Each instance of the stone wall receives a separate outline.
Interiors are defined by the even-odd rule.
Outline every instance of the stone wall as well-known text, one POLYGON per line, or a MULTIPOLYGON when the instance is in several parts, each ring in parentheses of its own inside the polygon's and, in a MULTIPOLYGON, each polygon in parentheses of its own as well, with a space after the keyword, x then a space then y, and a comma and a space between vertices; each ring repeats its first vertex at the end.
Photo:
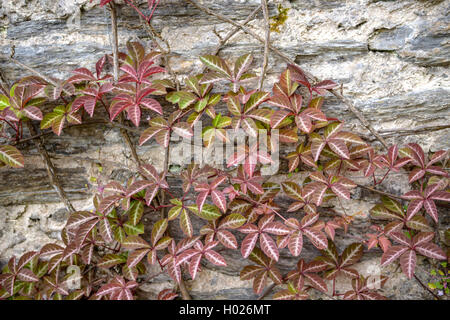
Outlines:
MULTIPOLYGON (((427 152, 450 148, 450 91, 448 69, 450 58, 448 1, 317 0, 309 1, 269 1, 271 15, 275 15, 278 3, 290 8, 287 20, 278 33, 271 32, 272 43, 303 67, 322 79, 332 79, 343 84, 343 93, 354 102, 372 124, 391 143, 419 142, 427 152)), ((109 14, 88 0, 2 0, 0 8, 0 68, 11 82, 28 74, 5 58, 14 44, 16 59, 50 76, 67 77, 73 69, 81 66, 91 68, 97 59, 111 50, 108 32, 109 14)), ((0 169, 0 260, 4 261, 12 255, 39 248, 45 243, 59 241, 59 233, 68 215, 53 189, 49 186, 45 169, 32 142, 20 146, 26 158, 26 169, 0 169)), ((76 208, 80 210, 92 207, 90 195, 97 185, 112 179, 123 180, 131 175, 132 159, 117 130, 105 126, 66 129, 61 137, 46 136, 46 147, 54 162, 65 189, 76 208)), ((210 53, 220 41, 216 34, 224 36, 231 27, 182 0, 163 0, 156 11, 153 21, 154 27, 171 46, 170 64, 182 82, 186 76, 199 72, 202 66, 197 56, 210 53)), ((238 252, 226 252, 226 258, 231 268, 224 270, 206 264, 197 281, 187 281, 194 298, 241 299, 254 298, 250 282, 239 281, 238 272, 243 265, 238 252)), ((393 299, 429 299, 430 295, 414 281, 409 281, 394 267, 382 269, 391 277, 384 294, 393 299)), ((122 49, 129 39, 139 40, 150 47, 151 41, 140 24, 137 14, 129 7, 121 6, 119 13, 119 41, 122 49)), ((221 50, 221 56, 231 60, 244 53, 251 52, 255 55, 254 70, 260 71, 263 49, 260 43, 243 33, 237 33, 221 50)), ((257 0, 242 1, 234 0, 213 1, 205 0, 203 4, 232 19, 243 20, 260 4, 257 0)), ((347 128, 357 131, 370 139, 370 135, 341 102, 329 96, 325 108, 327 114, 345 119, 347 128)), ((352 194, 352 201, 344 204, 351 211, 368 210, 378 198, 361 190, 352 194)), ((154 143, 138 148, 139 157, 161 168, 163 150, 154 143)), ((268 90, 286 65, 277 55, 271 54, 265 86, 268 90)), ((381 187, 390 192, 399 194, 408 190, 405 174, 401 173, 388 178, 381 187)), ((153 298, 159 290, 172 285, 166 276, 159 276, 143 287, 140 296, 153 298)), ((357 267, 362 273, 380 260, 380 252, 371 250, 357 267)), ((351 233, 359 236, 370 223, 366 218, 357 219, 351 233)), ((254 31, 263 36, 262 17, 260 12, 256 19, 249 24, 254 31)), ((281 267, 285 272, 296 260, 287 258, 287 252, 282 251, 281 267)), ((418 275, 426 282, 428 261, 423 259, 418 268, 418 275)), ((341 248, 351 241, 338 232, 341 248)), ((448 212, 442 211, 442 226, 448 225, 448 212)), ((306 256, 317 253, 313 247, 306 247, 306 256)), ((165 113, 171 113, 171 107, 164 103, 165 113)), ((152 216, 146 215, 147 222, 151 222, 152 216)))

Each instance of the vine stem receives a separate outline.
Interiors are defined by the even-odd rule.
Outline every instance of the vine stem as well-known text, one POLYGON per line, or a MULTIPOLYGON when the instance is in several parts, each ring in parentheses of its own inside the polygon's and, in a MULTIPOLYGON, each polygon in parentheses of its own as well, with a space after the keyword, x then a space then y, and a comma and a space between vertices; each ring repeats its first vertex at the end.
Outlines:
POLYGON ((140 9, 135 6, 133 2, 129 0, 125 0, 125 2, 131 6, 140 16, 141 17, 147 21, 148 18, 142 13, 140 9))
POLYGON ((164 65, 167 69, 172 78, 176 88, 178 90, 180 89, 180 85, 176 74, 171 67, 169 61, 169 57, 168 57, 171 51, 170 45, 169 45, 168 41, 163 39, 156 31, 153 27, 150 21, 151 20, 142 19, 144 18, 140 17, 140 20, 146 30, 148 34, 152 39, 158 48, 162 53, 164 61, 164 65), (156 39, 156 38, 160 39, 167 46, 167 50, 164 50, 157 40, 156 39))
MULTIPOLYGON (((244 200, 246 200, 254 204, 259 205, 261 204, 250 198, 246 195, 242 193, 240 193, 242 194, 238 197, 244 200)), ((275 210, 271 208, 270 208, 273 213, 274 213, 284 221, 286 222, 288 220, 284 217, 279 213, 275 210)))
POLYGON ((387 196, 389 197, 398 199, 402 200, 404 199, 400 196, 399 196, 385 192, 381 191, 371 187, 366 186, 359 184, 356 185, 359 187, 365 189, 372 192, 387 196))
MULTIPOLYGON (((50 181, 50 183, 57 193, 64 204, 67 210, 71 213, 76 211, 71 203, 68 198, 56 174, 55 168, 46 150, 43 145, 43 138, 39 137, 34 140, 35 145, 43 160, 46 167, 48 176, 50 181)), ((29 130, 32 135, 36 135, 36 131, 33 125, 29 120, 26 123, 29 130)))
MULTIPOLYGON (((181 277, 178 285, 180 290, 181 295, 183 300, 192 300, 192 299, 187 288, 183 279, 183 277, 181 277)), ((164 175, 167 175, 168 171, 170 155, 170 140, 167 148, 165 148, 164 159, 163 169, 164 175)), ((163 206, 165 205, 165 191, 163 190, 162 189, 161 194, 160 205, 163 206)), ((166 214, 165 213, 165 207, 162 207, 161 212, 161 219, 165 219, 166 214)), ((170 235, 168 229, 167 231, 168 235, 170 235)))
MULTIPOLYGON (((223 46, 231 37, 237 33, 241 29, 238 27, 234 27, 234 28, 221 39, 220 39, 219 43, 212 52, 211 54, 213 55, 217 55, 223 46)), ((259 10, 261 10, 262 6, 263 5, 259 5, 246 19, 241 25, 245 25, 249 23, 255 17, 259 10)), ((206 69, 206 66, 203 66, 202 71, 199 73, 203 73, 206 69)))
POLYGON ((431 294, 433 295, 435 299, 440 300, 439 296, 438 296, 432 291, 424 284, 423 283, 414 273, 414 277, 417 282, 425 289, 431 294))
MULTIPOLYGON (((119 57, 118 42, 118 25, 117 14, 114 2, 110 2, 111 20, 112 45, 113 55, 113 75, 114 83, 117 83, 119 78, 119 60, 118 55, 119 57)), ((141 161, 139 158, 135 147, 131 140, 131 139, 127 131, 121 128, 120 131, 122 136, 131 152, 133 158, 137 166, 141 165, 141 161)), ((124 122, 123 112, 119 116, 119 122, 122 126, 124 122)))
POLYGON ((270 294, 272 290, 276 287, 277 284, 273 283, 261 294, 262 295, 258 297, 257 300, 261 300, 263 299, 270 294))
MULTIPOLYGON (((114 2, 110 2, 111 16, 112 42, 113 51, 114 67, 114 83, 117 83, 119 76, 118 43, 118 38, 117 17, 115 7, 113 3, 114 2)), ((126 130, 122 129, 121 128, 121 132, 127 144, 131 150, 134 159, 137 165, 140 165, 141 162, 138 156, 135 148, 126 130)), ((182 278, 179 284, 180 290, 183 300, 192 300, 186 287, 183 279, 182 278)), ((164 172, 167 173, 169 153, 169 147, 165 149, 164 172)), ((164 191, 162 191, 161 196, 161 201, 160 205, 164 205, 164 191)), ((165 211, 163 207, 161 211, 161 216, 165 216, 165 211)), ((120 123, 124 122, 121 114, 120 123)))
MULTIPOLYGON (((8 59, 17 65, 30 72, 38 76, 48 83, 58 88, 58 84, 50 78, 36 70, 23 63, 19 61, 14 58, 14 47, 12 47, 11 55, 8 59)), ((69 91, 63 88, 61 90, 69 96, 73 95, 69 92, 69 91)))
POLYGON ((264 18, 265 35, 264 44, 264 52, 263 61, 260 80, 259 85, 259 90, 263 90, 262 89, 264 83, 264 80, 267 69, 268 64, 268 60, 270 41, 270 26, 268 10, 267 4, 267 0, 261 0, 262 9, 264 18))
MULTIPOLYGON (((391 170, 390 167, 381 179, 380 181, 376 182, 375 182, 374 186, 375 186, 382 183, 391 170)), ((374 178, 375 180, 375 175, 374 178)))

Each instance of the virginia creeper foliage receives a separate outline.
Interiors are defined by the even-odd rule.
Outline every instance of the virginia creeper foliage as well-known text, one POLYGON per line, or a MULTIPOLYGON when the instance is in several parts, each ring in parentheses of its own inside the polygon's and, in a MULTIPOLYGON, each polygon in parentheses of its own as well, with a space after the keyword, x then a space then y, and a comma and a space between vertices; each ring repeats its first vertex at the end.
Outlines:
MULTIPOLYGON (((241 280, 252 280, 254 292, 260 295, 269 283, 284 284, 284 288, 273 295, 274 299, 308 299, 311 290, 347 299, 386 299, 378 291, 389 279, 381 274, 376 285, 358 271, 357 265, 368 250, 379 251, 381 267, 398 262, 409 280, 414 274, 418 255, 437 260, 445 260, 449 257, 440 246, 436 230, 440 219, 437 204, 450 201, 447 173, 441 164, 449 154, 440 150, 429 157, 417 143, 401 147, 394 145, 384 155, 347 129, 343 121, 328 117, 322 108, 328 91, 338 85, 329 79, 312 84, 299 67, 288 64, 270 91, 252 89, 256 75, 251 72, 252 56, 246 53, 231 64, 218 56, 204 55, 199 59, 207 68, 207 73, 189 76, 180 90, 168 79, 159 77, 167 71, 158 65, 160 52, 149 52, 138 42, 128 42, 127 53, 120 53, 120 76, 116 84, 110 71, 113 60, 110 55, 103 56, 92 71, 85 68, 75 69, 71 77, 55 86, 36 76, 26 77, 12 86, 8 95, 0 95, 1 134, 8 138, 8 131, 16 135, 0 147, 0 163, 16 168, 24 167, 24 158, 12 142, 22 139, 23 122, 39 120, 41 130, 51 130, 58 135, 64 134, 64 128, 85 122, 95 115, 106 113, 111 123, 122 117, 136 128, 144 127, 138 145, 154 142, 168 149, 172 132, 187 139, 193 136, 193 127, 199 120, 209 121, 202 133, 202 143, 207 148, 216 140, 228 141, 228 130, 243 129, 248 136, 257 137, 260 130, 267 130, 267 150, 289 147, 291 151, 285 157, 288 172, 296 172, 294 176, 285 175, 282 183, 275 183, 261 173, 261 168, 272 161, 269 155, 260 149, 261 141, 226 160, 225 170, 192 163, 179 174, 158 170, 149 163, 141 163, 135 176, 127 181, 110 181, 95 194, 93 202, 95 210, 72 212, 61 234, 62 243, 46 244, 38 251, 27 252, 20 257, 12 257, 0 274, 0 299, 93 299, 132 300, 147 276, 149 265, 155 265, 179 284, 184 274, 194 280, 206 262, 221 268, 228 268, 224 252, 234 250, 250 263, 240 271, 241 280), (336 199, 351 200, 353 190, 359 186, 351 178, 356 173, 373 178, 373 186, 379 185, 389 172, 409 171, 411 190, 396 200, 385 196, 370 211, 373 223, 364 240, 342 247, 334 242, 338 238, 346 238, 348 229, 352 227, 352 216, 334 211, 331 217, 326 207, 336 199), (287 256, 293 256, 298 262, 295 269, 283 273, 277 265, 287 256), (337 276, 351 281, 352 289, 339 295, 334 287, 337 276), (80 270, 79 286, 71 287, 73 265, 80 270), (161 106, 163 99, 177 109, 169 114, 161 106), (44 112, 43 104, 49 101, 58 103, 52 110, 44 112), (218 83, 229 85, 229 92, 217 92, 218 83), (153 216, 155 222, 144 224, 143 215, 153 216), (316 253, 315 259, 305 259, 305 250, 316 253), (279 132, 279 147, 272 138, 275 129, 279 132), (195 228, 193 218, 202 221, 201 228, 195 228), (181 234, 169 232, 178 224, 181 234), (382 180, 376 181, 375 173, 385 174, 382 180), (279 200, 290 201, 286 209, 279 200)), ((176 299, 177 293, 167 288, 158 295, 159 300, 176 299)), ((148 1, 152 15, 158 2, 148 1)), ((101 0, 102 6, 112 2, 101 0)))

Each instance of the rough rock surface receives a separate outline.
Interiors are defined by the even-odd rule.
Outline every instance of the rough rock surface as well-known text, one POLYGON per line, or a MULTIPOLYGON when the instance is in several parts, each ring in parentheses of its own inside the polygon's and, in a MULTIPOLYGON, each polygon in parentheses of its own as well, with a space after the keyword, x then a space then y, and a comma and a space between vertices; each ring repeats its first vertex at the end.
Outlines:
MULTIPOLYGON (((450 83, 447 72, 450 59, 448 1, 431 1, 323 0, 270 1, 270 15, 275 15, 278 3, 290 8, 287 20, 278 33, 271 32, 272 43, 320 79, 332 79, 343 84, 343 93, 354 102, 372 124, 391 142, 400 143, 419 142, 427 152, 450 148, 450 83)), ((2 0, 0 8, 0 66, 7 79, 13 82, 27 73, 6 59, 14 44, 16 58, 45 74, 61 78, 67 77, 76 66, 92 68, 95 61, 110 49, 108 12, 87 0, 2 0)), ((45 169, 37 152, 30 142, 20 146, 26 157, 26 170, 0 169, 0 261, 5 262, 11 255, 38 248, 47 242, 59 241, 59 232, 67 217, 67 213, 47 181, 45 169)), ((118 130, 105 126, 90 126, 65 130, 61 137, 46 136, 46 147, 56 166, 64 187, 75 207, 80 210, 91 207, 91 193, 98 185, 112 179, 123 181, 133 173, 127 168, 133 165, 129 151, 123 143, 118 130)), ((199 71, 202 66, 197 56, 209 53, 219 42, 217 35, 224 36, 230 29, 229 25, 200 11, 183 0, 163 0, 157 9, 153 21, 155 28, 169 44, 171 49, 170 62, 180 80, 199 71)), ((255 299, 250 282, 239 281, 238 274, 243 265, 237 252, 224 252, 230 268, 225 271, 206 264, 196 281, 188 281, 188 286, 194 298, 234 299, 255 299)), ((408 281, 394 266, 381 270, 392 278, 383 292, 391 299, 431 299, 416 281, 408 281)), ((123 5, 119 13, 119 41, 122 49, 128 39, 138 39, 150 47, 152 41, 140 25, 137 13, 123 5)), ((237 33, 219 53, 230 60, 250 51, 255 55, 254 68, 259 73, 263 49, 260 43, 243 33, 237 33)), ((220 1, 204 0, 203 4, 232 19, 243 20, 254 10, 260 1, 224 0, 220 1)), ((342 103, 330 97, 324 109, 331 115, 345 119, 348 127, 371 139, 368 133, 342 103)), ((355 191, 352 202, 344 203, 346 210, 366 212, 378 198, 363 191, 355 191)), ((161 169, 164 150, 154 143, 138 148, 139 157, 161 169)), ((174 285, 162 274, 141 288, 141 298, 154 298, 160 290, 174 285)), ((265 86, 268 90, 286 64, 277 56, 271 53, 265 86)), ((382 186, 387 191, 399 194, 408 191, 404 173, 386 179, 382 186)), ((357 267, 363 274, 380 260, 380 251, 371 251, 357 267)), ((357 219, 351 231, 352 236, 360 236, 369 223, 367 218, 357 219)), ((263 35, 261 13, 249 25, 258 34, 263 35)), ((424 259, 418 269, 418 277, 427 281, 428 260, 424 259)), ((295 263, 295 259, 282 259, 281 269, 285 271, 295 263)), ((448 225, 448 212, 441 210, 442 226, 448 225)), ((306 256, 315 254, 314 248, 306 246, 306 256)), ((345 284, 338 284, 339 293, 345 289, 345 284)), ((165 112, 170 114, 170 106, 164 105, 165 112)), ((174 153, 173 158, 175 164, 180 161, 174 153)), ((149 224, 153 218, 147 214, 149 224)), ((344 237, 338 232, 339 240, 344 237)), ((178 227, 174 225, 173 235, 178 227)))

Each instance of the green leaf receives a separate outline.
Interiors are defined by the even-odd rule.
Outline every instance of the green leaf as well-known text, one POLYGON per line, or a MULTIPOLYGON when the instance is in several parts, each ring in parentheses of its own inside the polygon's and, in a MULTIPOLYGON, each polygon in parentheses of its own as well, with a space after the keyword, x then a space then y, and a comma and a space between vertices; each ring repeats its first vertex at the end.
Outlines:
POLYGON ((152 244, 155 245, 158 241, 164 234, 168 226, 168 220, 166 219, 161 219, 155 223, 152 229, 151 238, 152 244))
POLYGON ((129 209, 128 212, 129 221, 131 222, 133 226, 136 226, 138 224, 142 217, 144 210, 144 206, 142 202, 138 201, 132 201, 129 209))
POLYGON ((217 72, 226 77, 231 79, 232 78, 232 74, 230 70, 224 60, 219 57, 211 55, 206 55, 200 57, 201 62, 205 64, 208 68, 217 72))
POLYGON ((270 93, 269 92, 259 91, 252 94, 247 102, 244 106, 244 113, 246 113, 252 110, 268 99, 269 99, 270 95, 270 93))
POLYGON ((79 289, 81 290, 76 290, 70 293, 65 299, 66 300, 78 300, 82 298, 84 294, 84 290, 83 290, 79 289))
POLYGON ((363 245, 360 243, 353 243, 346 247, 341 256, 341 262, 340 266, 343 267, 349 266, 354 264, 360 260, 363 254, 363 245))
POLYGON ((187 211, 186 210, 182 210, 180 217, 180 226, 182 230, 186 236, 191 237, 193 236, 193 228, 192 223, 190 219, 190 217, 187 211))
POLYGON ((15 93, 15 89, 16 89, 18 85, 17 83, 13 85, 10 89, 10 97, 14 97, 15 93))
POLYGON ((145 54, 145 50, 144 48, 139 42, 135 41, 128 41, 126 45, 130 56, 136 64, 142 60, 144 58, 145 54))
POLYGON ((213 127, 217 128, 217 126, 222 116, 220 113, 219 114, 218 113, 214 119, 213 118, 212 125, 213 127))
POLYGON ((111 267, 122 263, 126 263, 127 260, 122 255, 114 254, 106 254, 102 259, 97 265, 98 267, 105 268, 111 268, 111 267))
POLYGON ((408 221, 406 222, 406 226, 415 230, 417 230, 425 232, 432 232, 433 230, 433 228, 429 226, 429 225, 425 217, 418 215, 416 215, 408 221))
POLYGON ((197 112, 201 112, 207 106, 208 100, 208 96, 197 101, 194 106, 194 110, 197 112))
POLYGON ((234 229, 238 228, 244 224, 247 220, 245 217, 240 214, 236 213, 233 213, 228 215, 223 219, 221 220, 220 225, 221 228, 227 228, 234 229))
POLYGON ((43 97, 39 97, 41 98, 37 98, 31 99, 27 104, 26 102, 26 106, 38 106, 44 103, 47 99, 43 97))
POLYGON ((401 219, 401 216, 387 209, 387 208, 380 204, 377 204, 369 211, 372 217, 382 219, 401 219))
POLYGON ((181 110, 185 109, 186 108, 196 101, 198 98, 196 95, 190 92, 186 91, 179 91, 175 92, 170 92, 170 93, 166 95, 166 100, 173 103, 178 103, 179 106, 181 110))
POLYGON ((115 230, 113 231, 115 240, 116 240, 122 244, 126 237, 126 234, 123 228, 118 226, 117 227, 113 229, 115 230))
POLYGON ((237 59, 234 66, 234 75, 236 80, 240 80, 239 79, 247 70, 251 64, 253 58, 251 54, 244 54, 237 59))
POLYGON ((297 291, 292 283, 292 282, 289 281, 288 284, 288 289, 292 294, 296 294, 297 292, 297 291))
POLYGON ((47 272, 49 263, 50 262, 46 261, 39 263, 39 264, 36 269, 34 273, 39 278, 43 277, 47 272))
POLYGON ((183 203, 182 202, 179 198, 172 198, 174 199, 170 199, 170 203, 171 203, 177 206, 182 206, 183 203))
POLYGON ((220 118, 217 123, 216 127, 219 128, 223 128, 228 126, 231 125, 232 120, 231 119, 230 117, 224 116, 220 118))
POLYGON ((324 131, 324 136, 326 140, 328 138, 339 131, 342 125, 342 123, 334 122, 326 127, 324 131))
POLYGON ((324 101, 324 97, 322 96, 318 97, 314 97, 316 98, 312 99, 309 105, 310 108, 320 109, 323 104, 324 101))
POLYGON ((267 267, 269 264, 269 260, 268 258, 259 247, 255 247, 251 253, 250 252, 249 259, 252 261, 262 266, 263 266, 267 267))
POLYGON ((217 104, 220 100, 221 99, 221 95, 219 94, 214 94, 209 98, 208 102, 208 106, 213 106, 217 104))
POLYGON ((130 222, 126 222, 123 226, 125 231, 128 235, 136 235, 143 234, 144 232, 144 227, 143 223, 140 223, 135 226, 131 223, 130 222))
POLYGON ((18 149, 12 146, 8 145, 1 145, 0 148, 0 161, 5 163, 7 165, 14 168, 19 168, 24 167, 24 160, 23 156, 18 149))
POLYGON ((383 203, 383 204, 387 209, 391 211, 399 214, 403 216, 404 214, 402 209, 401 204, 394 200, 386 196, 382 196, 381 199, 383 203))
POLYGON ((179 215, 182 209, 182 207, 180 206, 175 206, 170 209, 168 213, 168 220, 170 221, 176 219, 179 215))
POLYGON ((216 206, 208 204, 204 204, 204 205, 200 214, 197 205, 194 205, 188 206, 188 209, 201 218, 205 219, 210 221, 215 220, 221 216, 221 212, 220 211, 216 206))
POLYGON ((186 80, 186 86, 190 88, 192 90, 199 96, 201 96, 201 88, 199 84, 199 80, 203 75, 200 74, 200 75, 189 77, 186 80))
POLYGON ((0 111, 4 109, 10 105, 10 103, 9 98, 4 95, 0 95, 0 111))

